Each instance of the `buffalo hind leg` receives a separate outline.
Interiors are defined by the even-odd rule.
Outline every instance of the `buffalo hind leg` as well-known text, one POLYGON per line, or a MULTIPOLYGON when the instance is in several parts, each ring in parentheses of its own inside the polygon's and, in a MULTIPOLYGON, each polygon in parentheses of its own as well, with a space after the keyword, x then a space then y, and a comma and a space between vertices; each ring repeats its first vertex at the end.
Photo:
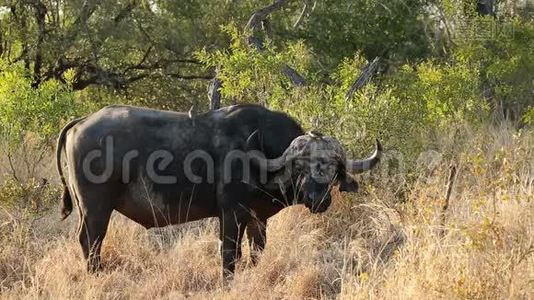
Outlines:
POLYGON ((247 224, 246 229, 248 242, 249 244, 251 261, 253 265, 257 264, 259 257, 265 246, 266 240, 266 220, 253 219, 247 224))
POLYGON ((90 272, 95 272, 101 269, 101 249, 103 240, 106 234, 112 210, 107 210, 105 211, 101 211, 98 215, 87 213, 84 214, 80 221, 81 222, 78 234, 79 239, 85 260, 87 261, 87 270, 90 272))

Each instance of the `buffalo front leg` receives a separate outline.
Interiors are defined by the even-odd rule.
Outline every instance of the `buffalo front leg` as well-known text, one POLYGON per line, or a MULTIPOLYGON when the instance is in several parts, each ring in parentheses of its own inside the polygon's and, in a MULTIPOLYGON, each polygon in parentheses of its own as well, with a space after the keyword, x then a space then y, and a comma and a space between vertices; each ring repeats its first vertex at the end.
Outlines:
POLYGON ((220 239, 222 243, 221 250, 223 274, 223 279, 230 279, 233 275, 235 271, 235 264, 241 255, 241 240, 247 223, 239 219, 236 213, 225 213, 220 220, 220 239))
POLYGON ((246 227, 247 237, 249 245, 252 264, 256 264, 259 258, 259 256, 263 250, 265 246, 266 240, 266 220, 253 219, 248 223, 246 227))

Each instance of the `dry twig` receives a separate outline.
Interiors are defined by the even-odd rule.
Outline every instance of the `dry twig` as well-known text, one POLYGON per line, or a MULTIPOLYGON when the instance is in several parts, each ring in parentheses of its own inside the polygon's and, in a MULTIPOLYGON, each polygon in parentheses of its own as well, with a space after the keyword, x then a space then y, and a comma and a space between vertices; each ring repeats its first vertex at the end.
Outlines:
POLYGON ((450 199, 452 192, 453 187, 457 172, 457 167, 453 164, 451 164, 447 183, 446 194, 441 210, 440 222, 441 228, 440 235, 444 235, 444 230, 446 218, 446 214, 450 204, 450 199))
POLYGON ((346 94, 346 98, 347 100, 351 99, 355 92, 357 91, 367 84, 372 78, 376 71, 377 70, 380 59, 379 57, 375 57, 373 61, 368 63, 364 68, 361 75, 356 79, 349 89, 346 94))

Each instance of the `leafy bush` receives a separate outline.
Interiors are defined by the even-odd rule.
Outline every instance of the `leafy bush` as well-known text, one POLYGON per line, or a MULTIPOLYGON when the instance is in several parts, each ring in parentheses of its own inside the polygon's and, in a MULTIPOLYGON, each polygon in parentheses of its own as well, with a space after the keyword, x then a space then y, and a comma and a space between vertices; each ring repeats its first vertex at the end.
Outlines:
POLYGON ((481 96, 480 91, 479 70, 477 66, 466 61, 459 60, 448 63, 442 63, 430 60, 420 64, 416 68, 408 65, 402 66, 398 70, 382 75, 356 93, 351 99, 346 99, 346 92, 359 75, 366 62, 361 54, 356 54, 353 58, 345 58, 330 77, 329 84, 314 79, 320 77, 313 73, 314 65, 309 58, 311 51, 301 43, 289 44, 283 49, 270 48, 263 52, 259 52, 249 46, 233 27, 228 27, 233 41, 230 52, 217 51, 211 54, 204 51, 199 54, 200 59, 209 66, 220 68, 219 76, 224 83, 222 91, 226 104, 247 102, 264 104, 274 109, 286 111, 303 123, 305 129, 316 129, 335 136, 343 140, 346 146, 357 153, 366 153, 373 143, 374 138, 378 137, 386 142, 389 149, 398 149, 412 161, 428 141, 422 140, 423 134, 429 131, 438 131, 452 123, 465 120, 477 124, 486 116, 487 104, 481 96), (295 67, 301 73, 313 79, 304 87, 293 87, 281 71, 285 63, 295 67))
POLYGON ((524 112, 523 118, 523 122, 526 124, 530 125, 534 125, 534 107, 529 107, 525 113, 524 112))
POLYGON ((0 61, 0 68, 2 71, 0 74, 0 135, 4 141, 6 141, 10 148, 18 146, 28 134, 32 134, 43 144, 49 143, 55 136, 63 124, 63 121, 70 118, 75 115, 77 106, 74 100, 74 94, 68 86, 55 80, 49 80, 43 83, 37 88, 33 88, 31 79, 25 76, 24 69, 20 64, 8 65, 0 61))
POLYGON ((481 83, 480 91, 485 97, 499 116, 518 121, 532 103, 533 99, 534 77, 534 48, 532 44, 534 37, 534 21, 516 18, 498 19, 480 17, 472 19, 468 25, 463 25, 470 30, 459 31, 455 40, 457 45, 452 56, 470 65, 478 65, 480 70, 479 76, 481 83))
POLYGON ((39 180, 33 179, 28 180, 27 182, 21 183, 14 179, 9 179, 0 186, 0 204, 2 207, 15 208, 19 210, 25 210, 32 213, 39 213, 49 208, 57 203, 57 199, 59 199, 61 189, 57 186, 48 184, 47 180, 43 179, 39 180))
MULTIPOLYGON (((24 67, 20 64, 8 64, 0 60, 0 116, 0 149, 3 155, 7 156, 8 163, 9 177, 17 181, 18 186, 26 192, 26 185, 31 185, 37 176, 37 171, 44 168, 43 164, 47 159, 47 155, 51 149, 58 132, 67 121, 79 113, 80 105, 76 103, 74 94, 68 85, 55 80, 48 80, 42 83, 37 87, 33 87, 31 78, 27 77, 24 67)), ((13 199, 8 192, 12 191, 9 185, 2 188, 6 194, 1 197, 13 199)))
POLYGON ((289 79, 284 76, 282 72, 283 66, 288 63, 300 72, 306 72, 306 49, 302 43, 289 44, 283 51, 278 51, 273 45, 261 52, 249 46, 234 24, 222 27, 230 36, 232 41, 228 50, 218 50, 210 53, 205 49, 197 53, 197 57, 209 68, 219 68, 218 77, 224 83, 220 91, 228 103, 258 103, 269 105, 273 102, 286 97, 291 93, 289 79))

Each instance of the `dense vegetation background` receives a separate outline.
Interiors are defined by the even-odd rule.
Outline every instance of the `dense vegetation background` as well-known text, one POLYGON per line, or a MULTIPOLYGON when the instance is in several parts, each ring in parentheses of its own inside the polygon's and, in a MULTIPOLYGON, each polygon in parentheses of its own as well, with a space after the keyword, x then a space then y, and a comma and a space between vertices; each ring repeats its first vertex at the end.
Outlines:
POLYGON ((252 15, 261 8, 269 7, 270 1, 83 1, 32 1, 0 1, 0 115, 3 140, 19 144, 26 134, 33 133, 45 140, 51 139, 66 120, 95 110, 110 103, 123 103, 186 111, 194 104, 198 112, 209 109, 208 86, 215 74, 221 81, 222 104, 257 103, 289 111, 308 126, 327 131, 343 127, 341 134, 370 140, 379 133, 390 145, 405 149, 407 141, 418 144, 415 135, 461 120, 475 124, 493 118, 512 120, 518 126, 532 123, 534 52, 533 2, 529 1, 485 1, 465 0, 461 1, 411 0, 391 1, 386 4, 376 1, 275 1, 271 13, 247 25, 252 15), (349 97, 345 95, 366 64, 377 56, 380 60, 378 69, 370 83, 349 97), (287 76, 286 67, 292 68, 300 81, 296 82, 287 76))
MULTIPOLYGON (((331 0, 169 1, 147 0, 0 0, 0 209, 0 289, 17 298, 24 295, 121 297, 136 295, 137 289, 119 295, 111 289, 94 289, 105 280, 123 285, 127 282, 146 282, 150 272, 171 274, 163 286, 144 285, 146 296, 185 295, 235 296, 273 291, 280 297, 360 296, 395 297, 395 290, 403 287, 405 296, 507 297, 534 295, 533 163, 534 87, 534 1, 503 0, 331 0), (215 239, 213 223, 201 223, 194 233, 172 235, 173 246, 138 241, 139 230, 123 220, 116 221, 126 230, 114 229, 106 252, 113 272, 97 279, 75 274, 67 265, 51 268, 62 260, 59 249, 68 249, 74 257, 76 242, 62 239, 58 228, 66 226, 48 221, 37 230, 37 221, 53 214, 58 198, 55 174, 51 171, 51 151, 58 132, 67 121, 110 104, 122 103, 165 109, 207 111, 220 92, 222 104, 257 103, 292 114, 306 127, 336 136, 357 156, 364 156, 378 136, 389 150, 379 172, 363 180, 367 185, 360 197, 344 197, 325 218, 309 217, 300 226, 292 221, 303 212, 292 210, 274 221, 273 226, 295 238, 275 236, 272 245, 300 250, 303 238, 311 256, 290 254, 280 262, 272 249, 265 252, 271 262, 243 272, 230 292, 218 289, 216 253, 198 241, 215 239), (209 257, 202 266, 189 264, 183 273, 168 270, 157 261, 180 247, 209 257), (464 201, 450 212, 442 203, 445 186, 457 183, 456 199, 464 201), (142 247, 127 258, 118 255, 135 246, 142 247), (189 269, 200 273, 191 283, 185 276, 189 269), (340 243, 336 249, 323 249, 320 242, 340 243), (386 248, 398 254, 386 268, 391 253, 381 256, 386 248), (248 276, 259 280, 252 286, 244 284, 248 276), (156 250, 156 258, 137 261, 156 250), (450 164, 459 171, 449 179, 450 164), (62 274, 56 282, 47 271, 62 274), (345 230, 332 230, 332 222, 345 230), (409 272, 418 273, 411 282, 409 272)), ((181 257, 177 263, 183 265, 187 255, 171 253, 181 257)))

